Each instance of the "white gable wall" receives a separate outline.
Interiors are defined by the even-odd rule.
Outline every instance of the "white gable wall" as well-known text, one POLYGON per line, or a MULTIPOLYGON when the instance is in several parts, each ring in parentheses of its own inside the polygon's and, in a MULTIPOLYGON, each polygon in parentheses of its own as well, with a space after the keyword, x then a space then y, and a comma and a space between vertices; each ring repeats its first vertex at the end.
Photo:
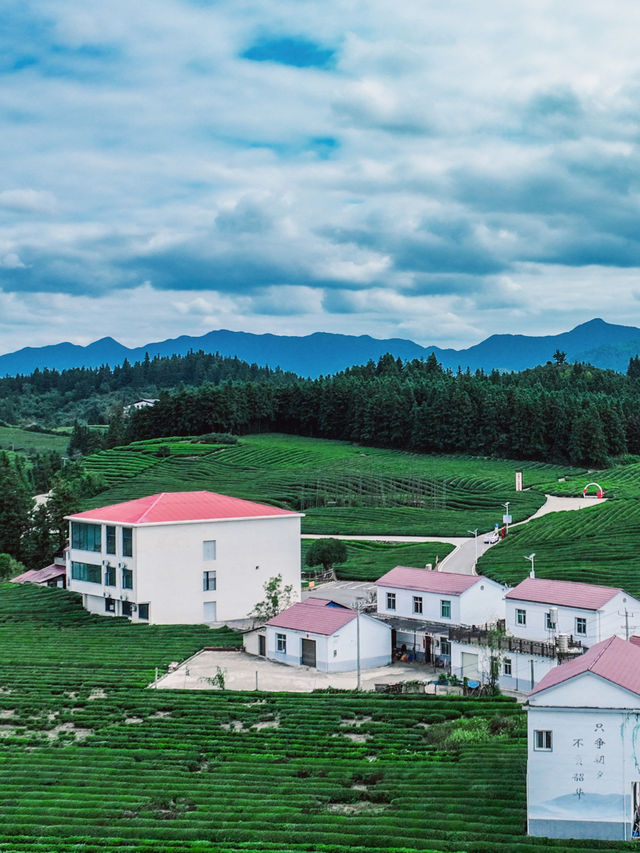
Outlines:
POLYGON ((504 619, 504 596, 506 588, 488 578, 482 577, 479 582, 460 594, 460 625, 483 625, 489 623, 494 623, 498 620, 504 619))
POLYGON ((630 840, 632 828, 632 783, 640 783, 640 697, 604 681, 591 673, 586 673, 531 697, 528 713, 528 758, 527 789, 529 834, 541 836, 630 840), (550 751, 535 749, 535 730, 550 732, 552 744, 550 751), (585 702, 595 704, 602 707, 584 708, 585 702))

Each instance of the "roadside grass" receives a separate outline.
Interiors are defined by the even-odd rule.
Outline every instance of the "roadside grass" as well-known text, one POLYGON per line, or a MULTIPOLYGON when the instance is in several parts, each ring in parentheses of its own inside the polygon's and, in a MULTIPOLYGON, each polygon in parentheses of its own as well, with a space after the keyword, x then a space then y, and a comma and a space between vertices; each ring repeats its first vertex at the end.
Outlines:
MULTIPOLYGON (((423 567, 428 563, 435 564, 442 561, 453 549, 452 545, 440 542, 412 543, 363 542, 344 540, 347 550, 347 558, 345 562, 335 566, 337 580, 374 581, 391 569, 398 565, 417 567, 423 567)), ((303 569, 312 570, 305 567, 304 558, 313 540, 302 540, 302 561, 303 569)))
POLYGON ((53 450, 62 455, 66 453, 70 437, 62 435, 35 432, 14 427, 8 427, 0 426, 0 449, 11 450, 18 452, 44 452, 53 450))
MULTIPOLYGON (((202 644, 236 645, 237 635, 212 631, 202 626, 134 626, 125 621, 92 616, 81 609, 76 596, 65 591, 4 584, 0 588, 0 844, 3 853, 65 853, 72 851, 227 851, 300 853, 313 850, 341 853, 352 851, 519 853, 540 848, 590 852, 612 848, 608 842, 535 839, 526 837, 526 720, 517 702, 503 697, 483 699, 345 692, 300 694, 218 691, 157 691, 143 687, 156 667, 184 658, 202 644)), ((615 850, 636 849, 618 842, 615 850)))

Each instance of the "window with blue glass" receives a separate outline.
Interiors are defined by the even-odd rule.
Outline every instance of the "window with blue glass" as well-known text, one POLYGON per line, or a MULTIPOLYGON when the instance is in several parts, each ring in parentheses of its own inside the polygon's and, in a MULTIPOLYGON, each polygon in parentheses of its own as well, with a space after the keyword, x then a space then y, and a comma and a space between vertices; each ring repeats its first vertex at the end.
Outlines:
POLYGON ((87 551, 100 552, 102 548, 101 541, 101 525, 71 522, 71 547, 75 549, 83 550, 87 551))

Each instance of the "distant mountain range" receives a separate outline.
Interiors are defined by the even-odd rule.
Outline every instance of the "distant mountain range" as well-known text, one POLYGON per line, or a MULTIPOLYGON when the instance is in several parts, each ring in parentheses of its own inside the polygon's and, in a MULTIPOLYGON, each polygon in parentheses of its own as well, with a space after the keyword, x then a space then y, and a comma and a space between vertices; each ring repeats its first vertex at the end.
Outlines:
POLYGON ((433 346, 423 347, 409 340, 395 338, 382 340, 366 336, 354 336, 319 332, 306 336, 285 336, 216 330, 199 337, 184 336, 129 349, 108 336, 85 347, 64 343, 37 348, 29 347, 0 356, 0 376, 32 373, 37 367, 61 370, 79 366, 96 367, 105 364, 115 366, 127 359, 132 363, 145 357, 183 355, 192 350, 237 357, 246 361, 294 372, 300 375, 314 377, 336 373, 350 366, 377 359, 388 352, 403 359, 425 359, 433 352, 444 367, 451 368, 518 371, 550 361, 556 349, 566 352, 567 360, 587 362, 599 367, 625 372, 630 358, 640 352, 640 328, 609 324, 601 319, 594 319, 564 333, 546 336, 531 336, 508 334, 493 335, 480 343, 466 349, 443 349, 433 346))

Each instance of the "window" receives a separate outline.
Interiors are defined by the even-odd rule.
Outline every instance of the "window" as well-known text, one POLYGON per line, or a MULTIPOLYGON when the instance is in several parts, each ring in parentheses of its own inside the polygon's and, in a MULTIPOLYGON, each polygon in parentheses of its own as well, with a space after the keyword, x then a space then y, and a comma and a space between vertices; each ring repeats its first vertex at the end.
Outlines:
POLYGON ((204 540, 203 543, 203 560, 207 561, 216 559, 216 540, 204 540))
POLYGON ((512 660, 508 658, 505 658, 503 664, 503 671, 504 675, 512 676, 512 660))
POLYGON ((72 561, 71 566, 71 576, 73 580, 101 584, 101 566, 72 561))
POLYGON ((451 600, 440 600, 440 612, 441 618, 451 618, 451 600))
POLYGON ((516 609, 516 625, 526 626, 526 610, 522 609, 516 609))
POLYGON ((122 589, 133 589, 133 574, 132 570, 123 567, 122 572, 122 589))
POLYGON ((125 616, 131 616, 132 612, 132 603, 129 601, 123 601, 122 604, 122 615, 125 616))
POLYGON ((440 651, 442 656, 451 656, 451 647, 450 640, 446 637, 440 637, 440 651))
POLYGON ((550 612, 545 612, 545 628, 548 630, 554 630, 556 626, 555 621, 554 621, 550 612))
POLYGON ((132 528, 126 528, 122 527, 122 555, 130 557, 133 556, 132 539, 132 528))
POLYGON ((575 633, 579 635, 586 635, 587 631, 587 619, 583 617, 576 617, 575 622, 575 633))
POLYGON ((110 554, 115 555, 116 551, 116 528, 113 526, 106 526, 106 553, 110 554))
POLYGON ((552 732, 549 730, 534 730, 534 750, 539 751, 552 751, 552 732))
POLYGON ((105 612, 115 613, 115 600, 109 597, 105 599, 105 612))
POLYGON ((107 586, 116 586, 116 571, 115 566, 108 565, 105 567, 104 580, 104 584, 107 586))
POLYGON ((102 551, 101 538, 101 525, 71 522, 71 547, 75 549, 97 552, 102 551))
POLYGON ((286 654, 286 634, 276 633, 276 651, 280 653, 286 654))
POLYGON ((138 604, 138 613, 139 619, 149 621, 149 603, 138 604))
POLYGON ((216 571, 203 571, 203 591, 216 591, 216 571))
POLYGON ((386 608, 389 610, 396 610, 396 593, 386 593, 386 608))
POLYGON ((423 598, 420 596, 413 596, 413 614, 423 614, 423 598))

